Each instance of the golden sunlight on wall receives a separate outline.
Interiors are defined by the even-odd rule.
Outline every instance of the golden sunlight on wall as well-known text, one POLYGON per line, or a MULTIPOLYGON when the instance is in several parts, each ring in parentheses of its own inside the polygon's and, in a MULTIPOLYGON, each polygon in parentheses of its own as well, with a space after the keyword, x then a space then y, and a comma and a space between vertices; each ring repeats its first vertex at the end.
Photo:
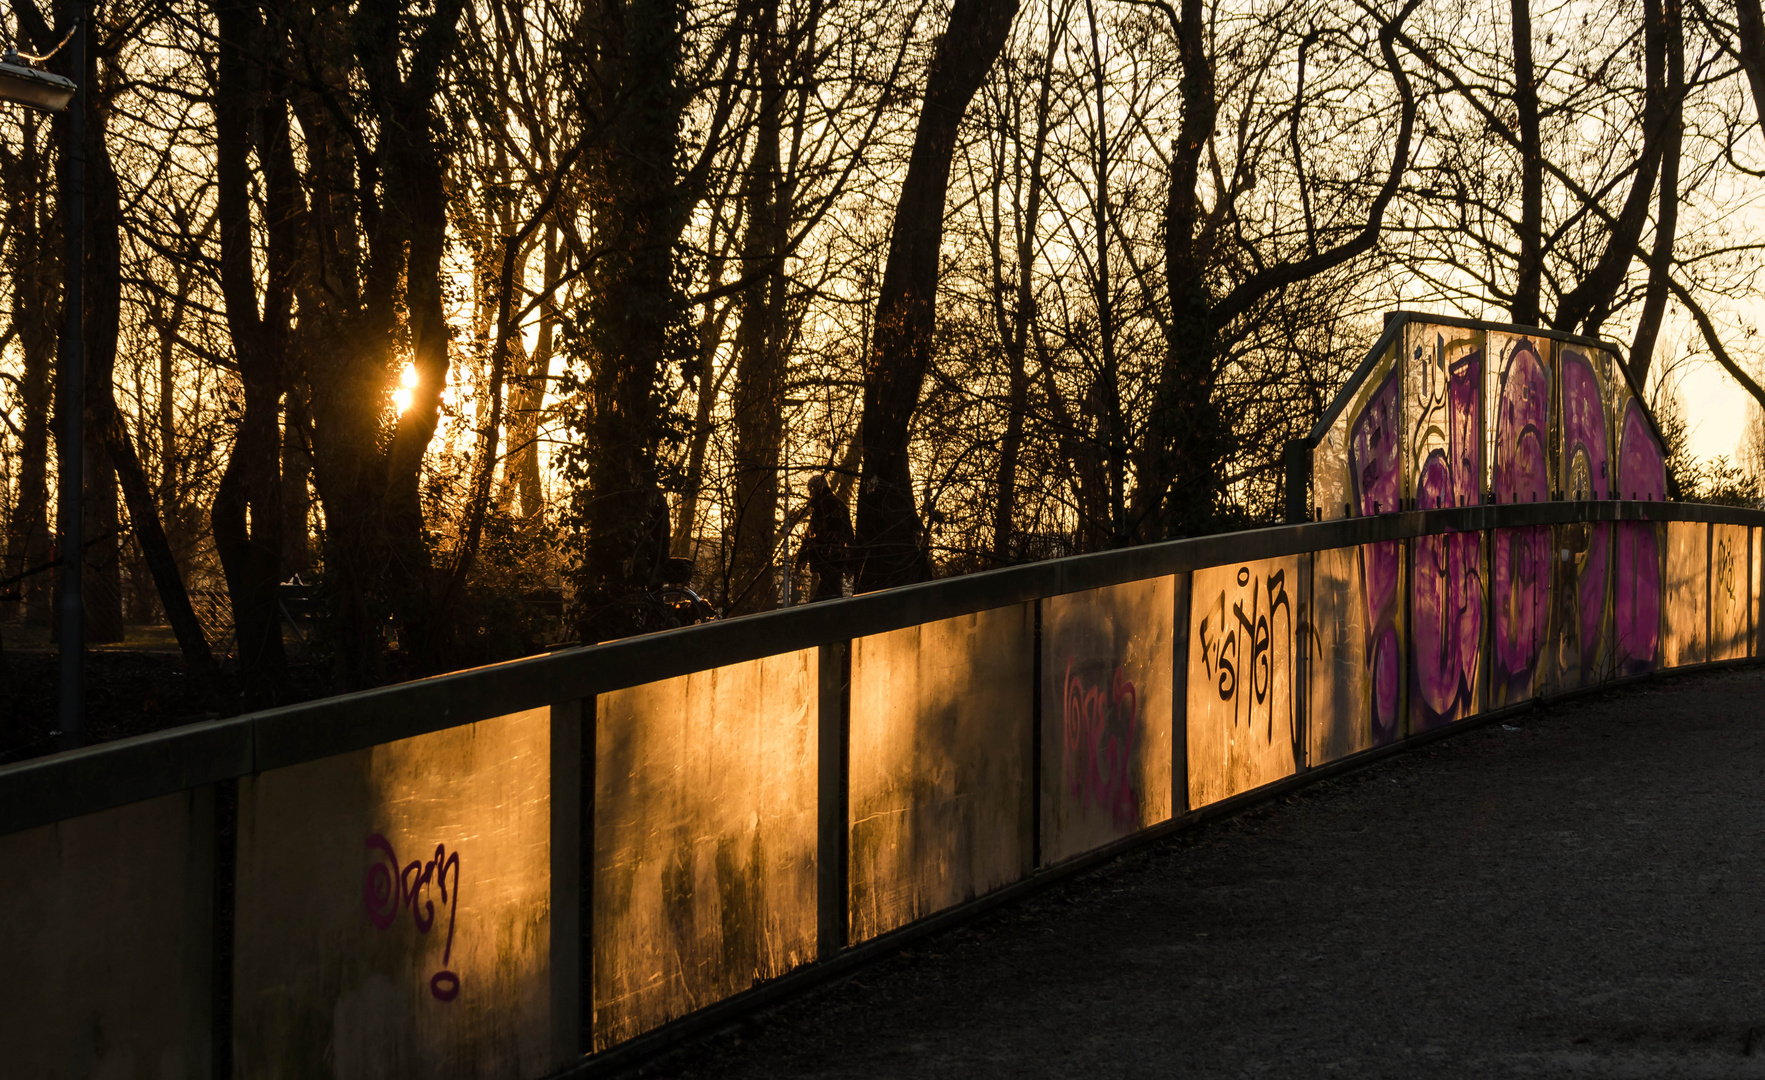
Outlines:
POLYGON ((550 989, 549 709, 538 709, 264 773, 240 782, 235 1034, 237 1071, 256 1080, 324 1076, 345 1080, 410 1077, 524 1080, 552 1069, 550 989))

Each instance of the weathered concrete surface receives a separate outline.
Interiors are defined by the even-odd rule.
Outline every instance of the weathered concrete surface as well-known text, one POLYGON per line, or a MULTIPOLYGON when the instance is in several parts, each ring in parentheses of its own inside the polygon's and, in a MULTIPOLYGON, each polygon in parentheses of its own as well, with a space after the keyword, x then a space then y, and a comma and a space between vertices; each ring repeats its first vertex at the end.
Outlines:
POLYGON ((1765 1077, 1765 670, 1678 676, 1534 712, 1448 740, 1177 837, 935 938, 649 1066, 648 1075, 740 1077, 1417 1076, 1765 1077))

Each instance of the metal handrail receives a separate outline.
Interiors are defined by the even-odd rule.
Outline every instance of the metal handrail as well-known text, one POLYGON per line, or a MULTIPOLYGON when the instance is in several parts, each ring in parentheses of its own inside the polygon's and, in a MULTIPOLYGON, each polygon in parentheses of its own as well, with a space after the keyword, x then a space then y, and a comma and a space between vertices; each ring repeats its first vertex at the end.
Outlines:
POLYGON ((1444 508, 1289 525, 1178 540, 1015 566, 555 652, 73 750, 0 767, 0 835, 175 792, 518 712, 719 667, 1048 597, 1221 565, 1442 533, 1583 522, 1699 522, 1765 527, 1765 511, 1703 504, 1586 500, 1444 508))

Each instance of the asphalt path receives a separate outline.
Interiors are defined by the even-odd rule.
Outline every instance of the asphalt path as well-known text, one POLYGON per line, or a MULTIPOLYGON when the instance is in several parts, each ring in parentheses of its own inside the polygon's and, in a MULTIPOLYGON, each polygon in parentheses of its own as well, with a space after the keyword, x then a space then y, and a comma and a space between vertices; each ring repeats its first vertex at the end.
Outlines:
POLYGON ((643 1075, 691 1077, 1416 1077, 1463 1076, 1765 1077, 1765 670, 1752 668, 1665 678, 1528 712, 1309 787, 1231 818, 1196 827, 926 940, 652 1062, 643 1075))

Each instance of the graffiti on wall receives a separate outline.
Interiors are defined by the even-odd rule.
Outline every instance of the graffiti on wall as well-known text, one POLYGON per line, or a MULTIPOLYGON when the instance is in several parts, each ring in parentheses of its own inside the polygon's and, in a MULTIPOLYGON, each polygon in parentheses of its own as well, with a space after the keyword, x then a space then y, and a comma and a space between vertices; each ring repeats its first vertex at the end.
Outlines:
POLYGON ((437 843, 432 859, 401 863, 390 840, 378 833, 368 836, 365 846, 371 860, 364 878, 363 895, 368 920, 379 930, 388 931, 403 912, 408 912, 418 934, 428 935, 437 925, 437 900, 446 909, 447 923, 441 968, 430 979, 431 994, 443 1003, 457 999, 461 988, 460 975, 449 969, 460 893, 460 855, 437 843))
MULTIPOLYGON (((1423 536, 1415 541, 1411 605, 1413 725, 1419 730, 1468 716, 1476 712, 1483 630, 1483 582, 1481 534, 1472 532, 1423 536)), ((1480 407, 1483 351, 1474 346, 1448 361, 1449 348, 1444 336, 1436 333, 1432 358, 1419 346, 1414 358, 1421 408, 1417 424, 1417 472, 1415 504, 1419 509, 1472 505, 1480 501, 1481 473, 1480 407)))
POLYGON ((1503 360, 1495 406, 1492 486, 1496 503, 1535 502, 1548 500, 1550 491, 1547 446, 1551 383, 1550 365, 1530 339, 1517 338, 1503 360))
POLYGON ((1708 658, 1712 661, 1739 658, 1746 653, 1748 579, 1744 560, 1748 543, 1747 527, 1731 525, 1712 525, 1710 532, 1709 594, 1711 639, 1708 658))
POLYGON ((1204 568, 1193 571, 1185 648, 1187 766, 1190 807, 1201 807, 1291 774, 1305 763, 1305 726, 1298 715, 1296 691, 1301 679, 1299 638, 1309 604, 1308 565, 1303 555, 1204 568))
POLYGON ((1084 805, 1108 812, 1118 828, 1131 828, 1139 821, 1140 801, 1133 777, 1134 752, 1139 735, 1138 696, 1122 665, 1115 666, 1106 686, 1093 683, 1074 671, 1074 657, 1069 654, 1063 679, 1064 779, 1070 796, 1084 805))
MULTIPOLYGON (((1583 524, 1563 527, 1557 531, 1559 586, 1556 632, 1558 690, 1584 687, 1604 677, 1609 669, 1609 584, 1612 540, 1609 526, 1583 524)), ((1567 499, 1607 498, 1612 488, 1605 387, 1592 357, 1585 350, 1565 346, 1560 352, 1562 492, 1567 499)))
MULTIPOLYGON (((1361 564, 1367 640, 1365 654, 1371 679, 1372 721, 1376 745, 1397 738, 1400 685, 1400 642, 1397 615, 1401 578, 1401 543, 1384 542, 1363 546, 1361 564)), ((1399 442, 1399 368, 1395 364, 1353 421, 1350 445, 1350 471, 1358 513, 1364 516, 1400 510, 1401 484, 1399 442)))
MULTIPOLYGON (((1501 705, 1532 697, 1548 625, 1552 545, 1549 525, 1495 530, 1492 537, 1491 585, 1493 590, 1494 638, 1491 654, 1491 704, 1501 705)), ((1497 504, 1536 502, 1550 498, 1548 451, 1551 375, 1549 363, 1531 339, 1516 338, 1503 358, 1496 398, 1492 461, 1492 493, 1497 504)))
POLYGON ((1041 603, 1041 700, 1040 856, 1046 866, 1168 818, 1172 812, 1174 647, 1179 596, 1187 596, 1187 575, 1161 577, 1050 597, 1041 603))
MULTIPOLYGON (((1661 616, 1664 579, 1662 571, 1663 550, 1658 526, 1652 523, 1626 522, 1617 525, 1614 583, 1615 667, 1619 675, 1640 674, 1658 666, 1661 648, 1661 616)), ((1667 492, 1664 456, 1640 402, 1632 397, 1626 402, 1618 440, 1618 497, 1645 501, 1664 499, 1667 492)))
POLYGON ((1234 729, 1241 724, 1265 742, 1272 742, 1277 731, 1277 698, 1275 682, 1279 664, 1288 661, 1292 655, 1293 609, 1286 588, 1285 569, 1276 569, 1263 580, 1254 580, 1248 565, 1237 568, 1236 579, 1240 592, 1227 608, 1228 594, 1223 590, 1217 593, 1208 612, 1201 619, 1198 633, 1205 669, 1221 702, 1227 707, 1234 729))
POLYGON ((1561 352, 1563 492, 1568 499, 1606 499, 1610 488, 1608 441, 1608 425, 1602 381, 1588 355, 1582 350, 1565 347, 1561 352))
MULTIPOLYGON (((1338 620, 1357 640, 1352 649, 1337 641, 1330 654, 1339 664, 1351 657, 1376 743, 1395 738, 1404 712, 1412 728, 1423 728, 1556 688, 1570 688, 1659 666, 1663 650, 1667 547, 1657 525, 1627 522, 1614 525, 1538 526, 1417 538, 1410 546, 1375 544, 1358 548, 1354 563, 1332 568, 1330 585, 1358 606, 1357 619, 1338 620)), ((1516 331, 1455 329, 1418 320, 1408 324, 1391 353, 1376 357, 1313 451, 1314 494, 1324 515, 1356 516, 1489 503, 1545 503, 1553 498, 1660 500, 1668 495, 1664 459, 1652 421, 1609 350, 1516 331)))

